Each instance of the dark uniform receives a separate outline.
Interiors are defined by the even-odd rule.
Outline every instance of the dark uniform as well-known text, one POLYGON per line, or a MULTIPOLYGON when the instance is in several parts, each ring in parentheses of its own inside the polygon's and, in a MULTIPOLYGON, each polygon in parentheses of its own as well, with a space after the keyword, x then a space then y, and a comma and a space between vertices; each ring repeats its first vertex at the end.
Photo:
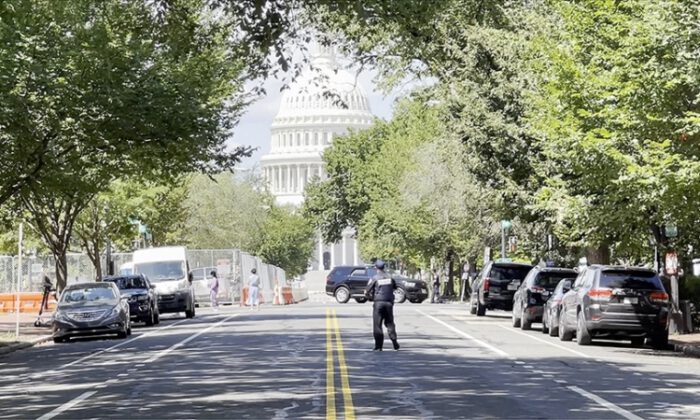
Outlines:
POLYGON ((365 293, 368 299, 373 300, 373 331, 375 343, 374 350, 381 351, 383 347, 384 337, 382 323, 386 326, 389 337, 393 344, 395 350, 399 350, 393 315, 394 291, 397 287, 395 281, 381 269, 379 269, 377 274, 369 281, 365 293))

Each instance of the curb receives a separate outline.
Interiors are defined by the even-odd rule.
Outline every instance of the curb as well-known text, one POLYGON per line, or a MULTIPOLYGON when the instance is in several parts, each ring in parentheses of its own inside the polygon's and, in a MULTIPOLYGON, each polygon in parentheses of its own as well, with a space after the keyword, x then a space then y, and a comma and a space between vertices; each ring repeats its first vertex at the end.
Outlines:
POLYGON ((32 347, 38 344, 53 340, 51 335, 47 335, 29 341, 17 343, 2 347, 0 347, 0 355, 8 354, 13 352, 19 350, 32 347))
POLYGON ((700 346, 695 345, 681 344, 673 343, 674 351, 682 353, 688 356, 693 357, 700 358, 700 346))

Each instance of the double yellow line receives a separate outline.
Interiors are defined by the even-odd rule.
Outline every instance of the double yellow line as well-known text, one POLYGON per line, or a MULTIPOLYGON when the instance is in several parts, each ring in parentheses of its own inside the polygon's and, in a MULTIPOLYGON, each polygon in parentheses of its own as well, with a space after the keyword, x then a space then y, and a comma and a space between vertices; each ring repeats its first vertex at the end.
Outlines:
POLYGON ((333 339, 335 338, 335 347, 337 354, 340 377, 344 406, 344 416, 346 420, 355 420, 355 414, 347 369, 339 325, 335 310, 328 308, 326 316, 326 419, 331 420, 336 420, 336 399, 335 376, 334 343, 333 339))

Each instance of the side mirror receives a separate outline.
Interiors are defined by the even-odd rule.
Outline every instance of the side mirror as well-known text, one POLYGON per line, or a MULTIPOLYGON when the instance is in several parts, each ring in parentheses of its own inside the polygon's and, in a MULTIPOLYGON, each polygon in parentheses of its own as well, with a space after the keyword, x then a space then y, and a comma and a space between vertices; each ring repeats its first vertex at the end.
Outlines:
POLYGON ((154 284, 150 284, 149 287, 151 289, 156 289, 156 286, 154 284))
POLYGON ((120 295, 120 299, 123 301, 127 301, 129 298, 129 296, 122 295, 121 297, 120 295))
POLYGON ((191 283, 193 282, 194 277, 192 272, 189 272, 188 275, 188 282, 191 283))

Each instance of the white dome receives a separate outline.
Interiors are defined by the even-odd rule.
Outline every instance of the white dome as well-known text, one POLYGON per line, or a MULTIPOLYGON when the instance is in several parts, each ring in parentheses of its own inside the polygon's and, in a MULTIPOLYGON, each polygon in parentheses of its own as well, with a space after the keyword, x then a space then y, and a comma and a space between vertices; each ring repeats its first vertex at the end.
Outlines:
POLYGON ((282 95, 280 107, 271 127, 271 144, 270 153, 262 157, 261 162, 264 176, 278 203, 300 205, 303 200, 303 192, 306 185, 313 177, 325 177, 325 170, 321 157, 323 150, 331 144, 334 137, 345 134, 349 129, 358 130, 371 126, 374 118, 371 113, 368 100, 356 77, 337 67, 333 49, 322 47, 312 61, 311 68, 298 77, 282 95))

